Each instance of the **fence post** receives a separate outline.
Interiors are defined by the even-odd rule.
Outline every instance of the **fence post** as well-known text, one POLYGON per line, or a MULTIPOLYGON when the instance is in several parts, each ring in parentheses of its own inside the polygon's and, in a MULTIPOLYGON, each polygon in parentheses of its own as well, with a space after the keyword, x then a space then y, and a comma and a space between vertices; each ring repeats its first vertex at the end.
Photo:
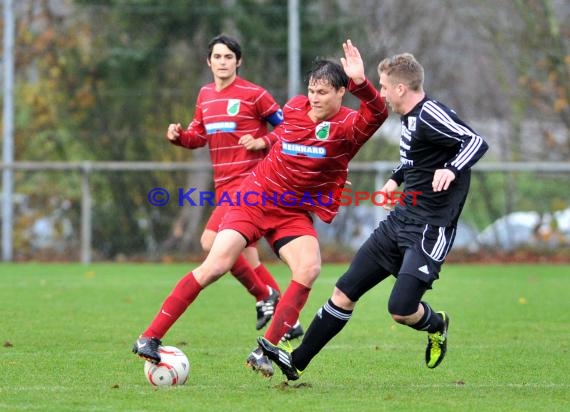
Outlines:
MULTIPOLYGON (((3 89, 4 93, 3 98, 3 161, 10 166, 14 159, 14 61, 15 23, 13 0, 5 0, 3 9, 4 13, 3 62, 3 89)), ((5 167, 2 173, 2 216, 0 220, 2 223, 2 261, 9 262, 13 260, 13 196, 13 169, 10 167, 5 167)))
POLYGON ((91 166, 90 162, 83 162, 81 167, 82 175, 82 187, 81 210, 81 227, 80 231, 81 239, 81 262, 85 264, 91 263, 91 253, 92 249, 91 245, 92 237, 92 201, 89 178, 91 171, 91 166))
MULTIPOLYGON (((374 191, 378 191, 383 187, 386 182, 386 174, 388 166, 387 167, 386 162, 378 161, 374 163, 374 170, 375 182, 374 191)), ((375 227, 382 220, 386 217, 387 212, 384 208, 380 206, 376 206, 374 210, 375 210, 375 227)))

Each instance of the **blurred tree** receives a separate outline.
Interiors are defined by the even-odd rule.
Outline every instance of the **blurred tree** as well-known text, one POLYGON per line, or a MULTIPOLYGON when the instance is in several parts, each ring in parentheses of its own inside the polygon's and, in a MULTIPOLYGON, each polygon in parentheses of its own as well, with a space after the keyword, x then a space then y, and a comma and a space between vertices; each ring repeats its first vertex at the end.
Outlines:
MULTIPOLYGON (((502 94, 502 98, 492 97, 505 103, 493 106, 497 109, 496 120, 500 120, 502 159, 508 161, 528 161, 530 152, 544 160, 567 161, 570 157, 570 57, 570 8, 566 2, 555 0, 540 0, 503 2, 500 7, 491 6, 484 0, 472 3, 459 5, 454 2, 448 2, 450 7, 461 20, 466 22, 466 27, 475 34, 477 39, 491 46, 489 54, 483 59, 495 77, 498 91, 502 94)), ((523 208, 518 187, 524 183, 517 180, 522 176, 507 172, 503 186, 504 199, 494 198, 496 202, 504 202, 505 208, 492 207, 493 198, 487 199, 487 210, 497 210, 490 218, 495 219, 523 208)), ((568 207, 568 202, 556 202, 558 208, 568 207)), ((554 191, 559 191, 559 186, 555 186, 554 191)))
MULTIPOLYGON (((15 3, 16 17, 16 36, 15 59, 16 64, 15 133, 15 160, 73 160, 88 157, 88 152, 76 137, 88 120, 90 111, 94 106, 94 97, 89 91, 94 80, 85 69, 90 57, 80 53, 82 40, 89 36, 90 27, 76 24, 70 17, 69 8, 64 9, 51 7, 46 1, 24 1, 15 3), (75 36, 68 36, 68 29, 74 29, 75 36)), ((80 194, 79 176, 67 173, 32 173, 18 172, 14 174, 16 190, 27 198, 23 212, 16 215, 14 243, 21 244, 23 238, 29 237, 27 232, 31 232, 35 219, 57 214, 59 209, 65 208, 72 212, 77 210, 80 194)))
MULTIPOLYGON (((188 152, 173 149, 163 138, 167 124, 174 121, 189 122, 188 108, 193 108, 192 96, 186 96, 186 90, 197 90, 201 82, 206 55, 205 48, 210 31, 219 32, 225 11, 221 1, 201 2, 175 1, 165 2, 148 0, 135 2, 109 1, 102 10, 89 6, 90 2, 78 0, 76 5, 85 5, 81 9, 90 23, 100 28, 99 37, 104 46, 93 69, 99 82, 95 90, 96 102, 93 113, 97 115, 92 121, 85 141, 91 141, 90 151, 99 160, 180 160, 189 158, 188 152), (110 140, 101 146, 101 136, 105 136, 110 140)), ((93 242, 104 241, 107 245, 105 254, 113 256, 119 253, 154 253, 148 247, 157 248, 158 240, 165 238, 168 232, 177 233, 165 222, 164 215, 177 214, 187 222, 201 222, 204 212, 203 208, 160 209, 149 205, 145 194, 154 187, 166 185, 171 190, 187 183, 182 174, 170 175, 149 174, 145 181, 134 174, 109 175, 107 194, 112 200, 107 208, 99 208, 97 239, 93 242)), ((199 224, 193 223, 190 235, 181 237, 179 245, 199 250, 199 224)), ((207 175, 197 174, 191 186, 208 189, 207 175)))
POLYGON ((508 110, 503 113, 509 118, 508 150, 504 155, 506 160, 520 161, 525 159, 522 149, 531 142, 523 142, 523 136, 530 120, 539 124, 533 137, 544 149, 541 156, 549 160, 568 160, 570 156, 570 63, 570 8, 566 2, 555 0, 540 0, 503 2, 499 8, 489 7, 488 1, 481 0, 467 5, 459 5, 450 1, 450 6, 460 18, 469 22, 468 28, 481 40, 493 47, 488 60, 499 83, 499 89, 508 102, 508 110), (566 130, 559 137, 554 134, 552 124, 563 124, 566 130))

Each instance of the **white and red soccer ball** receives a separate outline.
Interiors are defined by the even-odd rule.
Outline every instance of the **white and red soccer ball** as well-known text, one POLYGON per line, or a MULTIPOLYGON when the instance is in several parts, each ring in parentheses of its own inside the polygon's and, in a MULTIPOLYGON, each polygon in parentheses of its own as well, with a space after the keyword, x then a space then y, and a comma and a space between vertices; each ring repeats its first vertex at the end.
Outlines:
POLYGON ((190 369, 190 363, 185 353, 176 347, 172 346, 159 346, 159 352, 162 360, 157 364, 146 361, 144 365, 144 371, 146 379, 154 386, 168 386, 181 385, 185 384, 188 378, 190 369))

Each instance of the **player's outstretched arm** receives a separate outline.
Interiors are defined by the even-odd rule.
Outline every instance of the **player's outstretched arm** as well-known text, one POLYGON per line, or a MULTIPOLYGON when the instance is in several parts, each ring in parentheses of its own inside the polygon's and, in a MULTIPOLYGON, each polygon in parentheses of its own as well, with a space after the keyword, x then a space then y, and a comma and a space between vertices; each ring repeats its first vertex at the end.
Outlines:
POLYGON ((340 59, 345 72, 352 80, 356 85, 362 84, 365 80, 364 64, 358 49, 352 43, 349 38, 343 45, 345 57, 340 59))

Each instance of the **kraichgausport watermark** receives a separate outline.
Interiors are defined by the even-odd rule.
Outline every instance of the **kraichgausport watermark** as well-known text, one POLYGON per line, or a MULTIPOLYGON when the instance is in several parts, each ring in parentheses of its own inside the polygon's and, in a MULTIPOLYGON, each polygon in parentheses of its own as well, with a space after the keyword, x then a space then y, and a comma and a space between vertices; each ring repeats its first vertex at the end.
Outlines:
MULTIPOLYGON (((328 207, 335 203, 341 206, 359 206, 365 203, 370 203, 375 206, 394 206, 399 204, 403 206, 416 206, 422 192, 416 191, 396 191, 389 193, 382 191, 371 192, 367 191, 354 191, 349 188, 343 188, 333 192, 324 193, 320 192, 314 193, 305 192, 300 194, 290 191, 286 191, 282 193, 271 193, 251 191, 222 192, 217 200, 214 191, 201 191, 196 188, 185 189, 177 188, 173 199, 179 207, 188 206, 195 207, 214 206, 238 206, 242 205, 249 206, 263 206, 270 205, 288 207, 319 206, 328 207)), ((154 188, 149 191, 147 198, 150 204, 154 206, 161 207, 170 203, 171 197, 170 192, 163 188, 154 188)))

